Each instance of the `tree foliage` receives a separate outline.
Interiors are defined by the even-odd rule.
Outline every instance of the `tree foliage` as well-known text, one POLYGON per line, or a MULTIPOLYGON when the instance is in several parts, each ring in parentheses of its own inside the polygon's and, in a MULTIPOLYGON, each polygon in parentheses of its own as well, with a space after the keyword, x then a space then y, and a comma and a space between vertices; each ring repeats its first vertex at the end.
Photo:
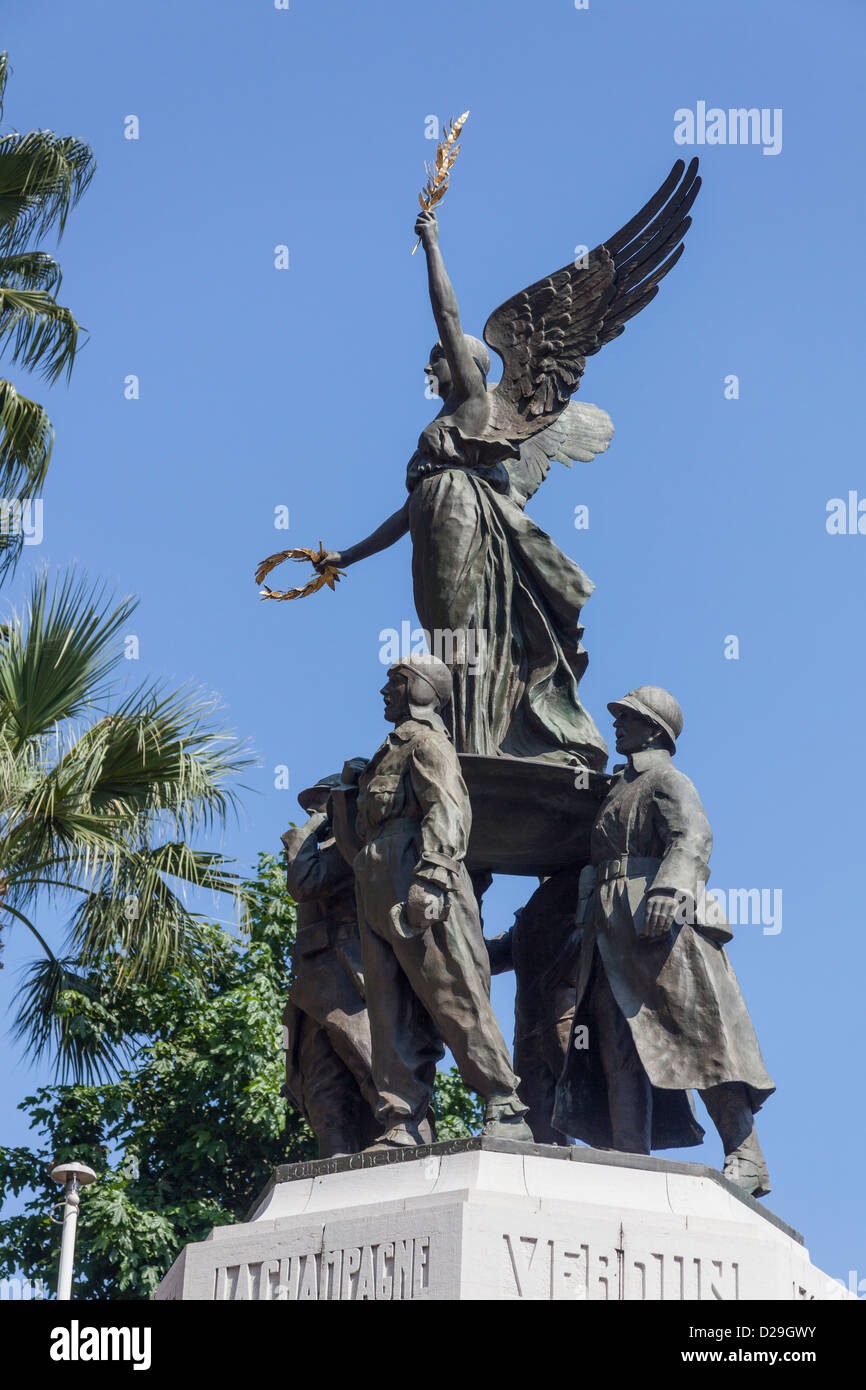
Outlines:
MULTIPOLYGON (((21 1104, 39 1138, 35 1148, 0 1149, 0 1200, 29 1192, 23 1212, 0 1221, 0 1277, 21 1274, 55 1288, 60 1236, 48 1213, 59 1192, 46 1175, 52 1163, 75 1158, 92 1166, 100 1178, 83 1194, 76 1257, 75 1290, 77 1297, 127 1300, 147 1298, 186 1243, 204 1239, 213 1226, 243 1220, 276 1165, 315 1157, 315 1141, 305 1122, 285 1102, 280 1092, 285 1078, 281 1016, 289 984, 296 917, 279 861, 263 853, 255 876, 245 887, 249 911, 241 938, 213 925, 200 932, 201 972, 169 968, 155 982, 129 981, 120 994, 113 993, 110 961, 103 961, 100 976, 107 989, 96 1001, 116 1033, 134 1041, 133 1059, 109 1083, 46 1086, 21 1104)), ((482 1109, 453 1071, 439 1074, 436 1105, 440 1138, 459 1137, 480 1127, 482 1109)))
MULTIPOLYGON (((81 141, 44 130, 23 133, 16 131, 0 136, 0 351, 8 352, 14 364, 41 375, 49 384, 70 373, 79 345, 80 328, 72 312, 56 300, 62 277, 60 266, 48 253, 33 249, 31 243, 54 229, 61 237, 69 214, 87 188, 95 170, 93 151, 81 141)), ((44 407, 19 392, 11 381, 0 379, 0 493, 5 500, 19 505, 41 490, 49 466, 54 434, 44 407)), ((0 528, 0 573, 15 566, 23 543, 21 528, 10 527, 8 511, 0 528)), ((0 53, 0 121, 9 70, 7 53, 0 53)))
POLYGON ((228 781, 250 761, 232 735, 213 724, 214 700, 189 689, 167 690, 157 682, 116 697, 113 686, 125 664, 119 636, 136 604, 129 599, 119 602, 71 574, 52 587, 44 572, 33 580, 28 608, 0 629, 0 924, 16 923, 32 932, 43 953, 26 975, 16 1029, 32 1055, 51 1052, 64 1079, 91 1080, 120 1056, 118 1048, 127 1032, 101 1000, 126 982, 149 980, 172 968, 199 973, 208 952, 197 915, 183 896, 188 887, 238 895, 238 883, 220 854, 190 847, 196 832, 222 825, 235 800, 228 781), (70 933, 63 954, 55 954, 33 920, 45 900, 70 907, 70 933))

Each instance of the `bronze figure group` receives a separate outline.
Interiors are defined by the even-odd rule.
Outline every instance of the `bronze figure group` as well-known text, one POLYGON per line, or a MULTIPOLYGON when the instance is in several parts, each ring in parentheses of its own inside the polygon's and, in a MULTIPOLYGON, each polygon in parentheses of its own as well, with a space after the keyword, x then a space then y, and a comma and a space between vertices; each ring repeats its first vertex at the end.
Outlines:
POLYGON ((295 977, 287 1010, 287 1093, 317 1133, 322 1157, 360 1149, 425 1145, 436 1139, 432 1099, 436 1067, 448 1046, 465 1081, 485 1102, 484 1134, 546 1144, 583 1143, 637 1154, 702 1142, 689 1092, 698 1089, 724 1144, 726 1177, 753 1196, 770 1190, 753 1116, 773 1090, 725 946, 732 932, 706 891, 712 838, 695 786, 672 762, 684 719, 675 698, 657 686, 641 686, 609 705, 624 765, 602 778, 608 750, 577 690, 587 661, 580 615, 593 583, 524 512, 553 461, 587 460, 607 448, 614 430, 604 411, 572 402, 587 361, 649 303, 680 254, 700 182, 695 161, 680 162, 642 210, 604 244, 509 299, 488 319, 483 339, 504 361, 500 383, 489 386, 490 356, 484 343, 463 333, 456 298, 441 257, 436 212, 422 211, 415 226, 427 259, 431 303, 439 335, 425 370, 443 405, 408 462, 406 503, 365 540, 343 551, 320 550, 314 562, 320 573, 346 568, 411 534, 414 602, 425 631, 482 636, 486 661, 470 667, 465 640, 447 665, 435 655, 411 656, 392 665, 381 695, 392 731, 369 760, 354 759, 300 798, 311 819, 284 835, 291 891, 300 905, 295 977), (579 847, 566 867, 554 853, 511 930, 484 942, 479 903, 493 867, 472 850, 518 816, 537 826, 549 765, 559 768, 592 833, 574 840, 569 799, 557 803, 560 829, 579 847), (490 974, 513 969, 517 980, 513 1062, 490 1004, 490 974), (484 799, 481 828, 470 795, 480 765, 493 788, 501 771, 502 803, 484 799), (507 801, 516 776, 520 799, 507 801))

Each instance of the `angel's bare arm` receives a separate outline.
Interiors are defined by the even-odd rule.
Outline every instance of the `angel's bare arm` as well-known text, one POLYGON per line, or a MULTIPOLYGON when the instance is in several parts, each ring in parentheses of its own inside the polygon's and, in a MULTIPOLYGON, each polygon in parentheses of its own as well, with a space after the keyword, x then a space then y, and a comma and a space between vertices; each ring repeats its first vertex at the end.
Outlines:
POLYGON ((456 296, 446 271, 438 242, 438 222, 435 212, 429 210, 421 213, 416 222, 416 231, 421 239, 427 259, 429 289, 432 309, 456 392, 465 399, 486 389, 466 342, 462 329, 456 296))
POLYGON ((410 503, 408 497, 403 506, 393 514, 365 539, 343 551, 337 552, 327 551, 322 559, 321 564, 330 563, 345 568, 376 553, 388 548, 409 531, 408 507, 410 503))

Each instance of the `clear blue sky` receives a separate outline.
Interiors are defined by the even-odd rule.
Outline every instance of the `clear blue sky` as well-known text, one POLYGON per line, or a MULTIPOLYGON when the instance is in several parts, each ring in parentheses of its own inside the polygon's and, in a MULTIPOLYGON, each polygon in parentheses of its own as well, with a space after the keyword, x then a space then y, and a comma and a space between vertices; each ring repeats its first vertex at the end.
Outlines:
MULTIPOLYGON (((340 588, 293 605, 260 604, 251 575, 258 559, 286 545, 348 546, 402 502, 406 461, 432 412, 421 373, 434 335, 421 256, 408 255, 427 142, 424 119, 472 109, 452 186, 441 211, 442 245, 468 331, 478 333, 501 300, 616 230, 648 197, 683 150, 673 140, 677 108, 755 106, 784 112, 780 154, 748 144, 702 147, 704 181, 685 255, 651 307, 588 366, 580 395, 612 413, 617 434, 606 456, 568 472, 557 464, 530 511, 598 584, 584 615, 590 663, 582 693, 604 732, 611 732, 605 702, 644 681, 670 687, 686 710, 678 763, 699 786, 715 833, 712 885, 783 891, 782 931, 740 926, 730 952, 778 1089, 759 1119, 775 1188, 767 1204, 804 1232, 814 1260, 834 1276, 866 1278, 862 1169, 863 971, 863 610, 866 537, 826 533, 826 501, 865 489, 860 382, 864 13, 854 2, 625 0, 474 0, 415 6, 393 0, 295 0, 282 12, 269 0, 151 0, 146 4, 6 0, 3 41, 13 65, 6 122, 74 134, 94 145, 99 171, 62 244, 63 295, 91 334, 69 384, 43 393, 58 431, 41 547, 32 547, 3 599, 20 600, 33 565, 78 563, 139 597, 137 679, 148 673, 198 681, 223 696, 232 723, 259 750, 242 821, 223 846, 246 866, 297 816, 296 791, 381 740, 379 630, 413 622, 409 541, 351 571, 340 588), (589 505, 590 529, 574 530, 575 504, 589 505), (273 529, 277 506, 290 508, 290 531, 273 529), (140 377, 140 400, 123 398, 128 374, 140 377), (274 247, 288 245, 290 269, 274 269, 274 247), (289 767, 290 791, 273 788, 278 764, 289 767), (126 116, 139 116, 140 140, 124 139, 126 116), (739 376, 739 400, 724 398, 726 375, 739 376), (739 660, 724 659, 726 636, 739 637, 739 660)), ((26 1141, 16 1104, 42 1074, 6 1065, 0 1088, 4 1140, 26 1141)), ((487 930, 503 930, 533 883, 506 878, 487 896, 487 930)), ((4 1007, 29 944, 12 929, 0 994, 4 1007)), ((510 985, 498 980, 494 1002, 510 1036, 510 985)), ((721 1162, 713 1130, 704 1148, 682 1156, 721 1162)), ((287 566, 273 577, 280 588, 307 572, 287 566)))

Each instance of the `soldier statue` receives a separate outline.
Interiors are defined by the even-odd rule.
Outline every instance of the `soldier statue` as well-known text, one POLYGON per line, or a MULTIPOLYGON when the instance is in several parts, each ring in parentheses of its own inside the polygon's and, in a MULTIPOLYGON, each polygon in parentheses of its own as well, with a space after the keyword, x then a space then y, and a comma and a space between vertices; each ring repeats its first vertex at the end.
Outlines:
POLYGON ((516 1095, 518 1080, 489 1000, 490 973, 477 902, 464 860, 471 826, 470 805, 458 758, 440 714, 452 695, 449 669, 434 656, 414 655, 390 667, 383 691, 385 718, 396 726, 358 778, 357 817, 354 825, 348 796, 335 793, 335 829, 345 852, 355 846, 354 867, 363 964, 372 1039, 372 1072, 378 1095, 376 1116, 383 1133, 374 1148, 401 1148, 430 1142, 428 1115, 437 1065, 449 1046, 465 1083, 486 1100, 484 1134, 532 1141, 524 1116, 527 1108, 516 1095))
POLYGON ((528 1107, 527 1120, 537 1143, 564 1145, 570 1140, 551 1124, 556 1088, 568 1051, 575 1000, 574 982, 563 978, 559 966, 573 936, 579 885, 579 870, 565 869, 544 879, 524 907, 516 913, 514 923, 507 932, 487 940, 492 975, 514 970, 516 983, 513 1058, 521 1081, 517 1092, 528 1107))
POLYGON ((701 1143, 704 1133, 691 1108, 689 1089, 698 1089, 725 1147, 724 1175, 750 1195, 761 1196, 770 1191, 767 1166, 755 1132, 754 1115, 775 1088, 764 1066, 754 1029, 723 945, 733 936, 720 908, 705 892, 712 841, 709 824, 695 787, 671 762, 684 720, 676 699, 658 686, 642 686, 607 706, 615 716, 616 748, 629 759, 616 775, 596 819, 591 840, 591 862, 581 875, 579 919, 584 923, 579 953, 573 1038, 558 1089, 554 1125, 593 1146, 637 1153, 701 1143))
POLYGON ((287 1031, 286 1094, 316 1134, 320 1159, 358 1151, 367 1146, 378 1132, 373 1114, 378 1098, 372 1079, 370 1027, 365 1003, 363 977, 352 871, 335 844, 328 812, 329 796, 343 782, 337 774, 329 775, 301 793, 297 800, 310 817, 302 827, 289 829, 282 837, 286 855, 288 889, 298 904, 298 928, 293 960, 294 976, 283 1018, 287 1031))

